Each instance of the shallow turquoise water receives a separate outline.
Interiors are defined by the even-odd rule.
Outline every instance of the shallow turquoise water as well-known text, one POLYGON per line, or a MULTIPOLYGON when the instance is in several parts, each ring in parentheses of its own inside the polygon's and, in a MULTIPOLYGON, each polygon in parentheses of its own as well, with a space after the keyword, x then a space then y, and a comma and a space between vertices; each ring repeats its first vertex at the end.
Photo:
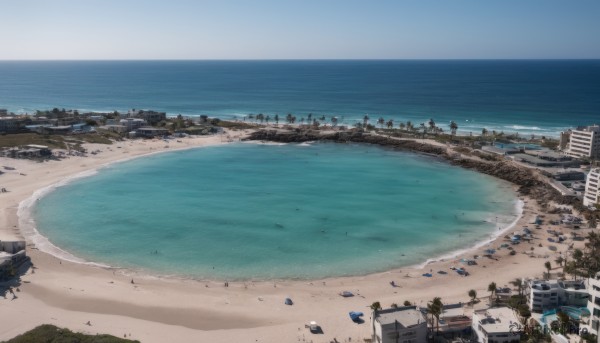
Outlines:
POLYGON ((507 185, 490 177, 449 165, 433 158, 368 146, 318 143, 310 145, 274 145, 236 144, 160 154, 113 165, 88 178, 77 180, 52 192, 39 201, 33 212, 39 231, 59 247, 88 260, 163 274, 173 274, 198 278, 239 279, 302 278, 364 274, 418 263, 454 250, 465 248, 490 236, 502 222, 511 222, 515 217, 515 195, 507 185))

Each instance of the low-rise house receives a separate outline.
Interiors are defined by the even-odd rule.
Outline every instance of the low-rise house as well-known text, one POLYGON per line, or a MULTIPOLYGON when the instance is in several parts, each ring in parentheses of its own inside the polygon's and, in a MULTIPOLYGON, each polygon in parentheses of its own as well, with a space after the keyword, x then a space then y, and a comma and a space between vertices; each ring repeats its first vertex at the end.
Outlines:
POLYGON ((135 131, 137 129, 141 127, 147 126, 147 122, 143 119, 137 118, 127 118, 119 120, 119 124, 126 127, 127 132, 131 131, 135 131))
POLYGON ((470 337, 472 330, 472 319, 465 314, 462 302, 461 303, 453 304, 444 305, 440 315, 439 330, 440 335, 447 337, 470 337))
POLYGON ((141 118, 143 119, 151 125, 155 125, 161 121, 166 120, 166 113, 164 112, 158 112, 150 110, 139 110, 133 109, 129 111, 128 112, 128 117, 141 118))
POLYGON ((105 125, 98 128, 102 129, 118 133, 124 133, 128 132, 127 127, 122 125, 105 125))
POLYGON ((374 311, 372 318, 372 341, 378 343, 396 343, 400 342, 411 343, 423 343, 427 342, 427 322, 422 312, 415 306, 400 307, 374 311))
POLYGON ((493 308, 475 311, 473 314, 472 326, 478 342, 485 343, 519 343, 520 339, 521 324, 519 322, 513 310, 507 307, 501 307, 499 308, 493 308))
POLYGON ((71 133, 72 129, 71 125, 65 125, 61 126, 42 126, 40 131, 44 134, 66 134, 71 133))
POLYGON ((565 170, 567 171, 562 171, 554 173, 552 176, 555 180, 560 181, 569 181, 584 180, 586 179, 586 175, 582 172, 577 170, 565 170))
POLYGON ((12 116, 2 116, 4 117, 0 117, 0 133, 12 133, 17 132, 20 130, 21 126, 21 121, 18 117, 12 116))
POLYGON ((0 280, 5 280, 15 276, 16 271, 24 262, 28 261, 25 250, 25 241, 4 240, 0 240, 0 280))
POLYGON ((47 146, 31 144, 17 148, 12 148, 6 149, 2 151, 2 155, 6 157, 15 158, 37 158, 51 156, 53 152, 47 146))
POLYGON ((134 131, 135 132, 134 136, 137 137, 153 138, 154 137, 167 135, 169 132, 168 130, 163 128, 147 127, 141 127, 134 131))

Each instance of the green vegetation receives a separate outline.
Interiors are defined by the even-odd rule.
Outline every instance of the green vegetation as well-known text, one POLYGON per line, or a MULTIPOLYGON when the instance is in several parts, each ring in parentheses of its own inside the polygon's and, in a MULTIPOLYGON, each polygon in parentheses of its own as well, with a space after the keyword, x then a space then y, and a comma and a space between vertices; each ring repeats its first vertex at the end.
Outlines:
POLYGON ((476 300, 477 296, 477 294, 476 290, 472 289, 470 290, 469 290, 468 294, 471 299, 471 303, 474 304, 476 300))
POLYGON ((370 305, 371 310, 375 311, 380 310, 382 309, 381 305, 379 301, 375 301, 377 302, 373 302, 371 306, 370 305))
POLYGON ((434 299, 427 304, 427 311, 431 316, 432 332, 433 328, 434 318, 436 319, 436 331, 439 335, 439 318, 443 311, 443 304, 440 297, 435 297, 434 299))
POLYGON ((550 272, 552 268, 551 269, 551 265, 550 261, 546 261, 544 264, 544 266, 547 270, 547 275, 546 279, 550 279, 550 272))
POLYGON ((580 277, 588 278, 600 271, 600 234, 591 231, 588 236, 583 250, 575 249, 572 254, 572 259, 568 260, 565 260, 563 270, 567 274, 574 276, 575 278, 580 277))
POLYGON ((52 325, 46 324, 37 327, 23 334, 4 342, 5 343, 85 343, 113 343, 140 342, 138 341, 118 338, 110 335, 87 335, 80 333, 75 333, 67 329, 62 329, 52 325))
MULTIPOLYGON (((249 129, 256 128, 256 126, 255 125, 243 122, 223 121, 219 121, 213 124, 213 125, 229 129, 237 130, 249 129)), ((277 123, 279 118, 277 115, 277 123)))
POLYGON ((497 286, 495 282, 491 282, 488 286, 488 290, 490 293, 490 303, 491 305, 493 301, 493 297, 496 292, 497 288, 497 286))
POLYGON ((67 149, 67 144, 68 142, 70 149, 79 150, 82 143, 91 143, 110 144, 113 142, 107 137, 100 134, 82 134, 69 136, 55 135, 43 135, 35 133, 17 133, 19 134, 0 135, 0 148, 18 147, 30 144, 45 145, 52 149, 67 149))

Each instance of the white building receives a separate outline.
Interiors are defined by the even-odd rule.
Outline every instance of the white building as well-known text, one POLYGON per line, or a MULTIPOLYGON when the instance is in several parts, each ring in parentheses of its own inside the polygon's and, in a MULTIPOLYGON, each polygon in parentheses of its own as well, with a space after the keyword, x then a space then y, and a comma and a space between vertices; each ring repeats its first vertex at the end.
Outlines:
POLYGON ((373 342, 378 343, 423 343, 427 342, 427 322, 422 313, 416 306, 404 306, 406 307, 392 308, 383 310, 375 311, 372 317, 372 328, 373 342))
POLYGON ((561 306, 568 306, 585 307, 589 296, 584 280, 577 281, 573 280, 552 280, 548 281, 544 280, 530 280, 527 285, 528 287, 528 303, 529 307, 532 312, 540 313, 557 308, 561 306))
POLYGON ((141 127, 147 126, 147 122, 143 119, 139 118, 127 118, 119 120, 119 124, 126 127, 126 131, 129 132, 129 131, 133 131, 141 127))
POLYGON ((128 111, 128 117, 131 118, 141 118, 145 120, 148 124, 154 125, 159 122, 165 120, 166 120, 166 113, 164 112, 158 112, 150 110, 140 110, 132 109, 128 111))
POLYGON ((590 297, 589 296, 587 307, 591 315, 590 320, 587 325, 583 325, 579 328, 584 331, 587 331, 592 334, 599 336, 600 330, 600 272, 593 277, 588 279, 588 289, 590 297))
POLYGON ((569 138, 569 142, 566 154, 573 157, 580 158, 584 157, 599 158, 600 156, 600 126, 596 125, 583 127, 572 130, 569 138))
POLYGON ((588 173, 583 200, 583 204, 586 206, 597 204, 600 202, 600 168, 594 168, 588 173))
POLYGON ((520 339, 520 333, 521 327, 517 317, 515 316, 514 311, 507 307, 502 307, 498 308, 492 308, 484 310, 478 310, 473 313, 472 328, 477 337, 478 342, 485 343, 519 343, 520 339))

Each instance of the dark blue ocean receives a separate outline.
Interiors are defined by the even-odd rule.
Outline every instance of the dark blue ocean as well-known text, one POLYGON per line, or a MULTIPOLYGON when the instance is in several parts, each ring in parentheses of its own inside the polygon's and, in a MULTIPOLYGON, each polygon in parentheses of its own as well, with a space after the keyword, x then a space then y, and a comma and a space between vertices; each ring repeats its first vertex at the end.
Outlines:
POLYGON ((165 111, 169 114, 196 115, 204 114, 225 118, 242 118, 246 115, 260 113, 285 115, 292 112, 299 119, 309 114, 335 116, 350 124, 367 114, 372 118, 394 119, 395 123, 410 121, 417 125, 432 118, 442 127, 446 127, 450 120, 456 121, 460 131, 478 133, 483 129, 541 135, 555 135, 566 128, 600 121, 600 60, 557 61, 543 60, 509 60, 505 61, 27 61, 0 61, 0 107, 19 113, 55 107, 91 111, 126 110, 134 107, 165 111))

